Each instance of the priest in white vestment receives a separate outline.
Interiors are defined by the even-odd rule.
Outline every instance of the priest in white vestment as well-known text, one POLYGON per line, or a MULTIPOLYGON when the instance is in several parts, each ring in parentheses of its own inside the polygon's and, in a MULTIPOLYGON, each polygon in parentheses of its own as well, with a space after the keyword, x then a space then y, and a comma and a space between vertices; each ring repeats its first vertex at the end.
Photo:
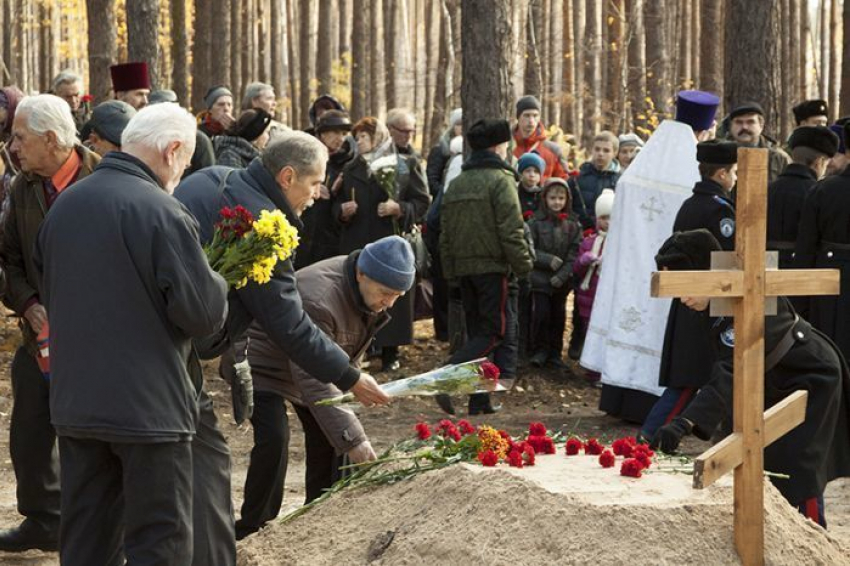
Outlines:
POLYGON ((660 362, 670 300, 650 298, 650 277, 655 268, 654 256, 661 245, 672 233, 672 226, 681 204, 691 195, 694 184, 700 179, 696 157, 696 143, 713 138, 719 99, 715 94, 698 91, 681 91, 677 97, 676 120, 665 120, 653 134, 618 182, 598 288, 580 362, 583 367, 600 373, 603 387, 599 409, 632 422, 642 423, 663 388, 658 385, 660 362))

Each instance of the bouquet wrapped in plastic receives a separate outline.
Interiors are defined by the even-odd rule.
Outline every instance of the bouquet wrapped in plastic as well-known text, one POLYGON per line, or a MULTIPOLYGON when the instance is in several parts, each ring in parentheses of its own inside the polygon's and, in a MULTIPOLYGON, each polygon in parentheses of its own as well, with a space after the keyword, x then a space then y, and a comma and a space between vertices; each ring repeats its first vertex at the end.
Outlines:
POLYGON ((222 208, 220 212, 220 221, 216 223, 213 239, 204 249, 212 269, 222 275, 229 285, 238 289, 245 286, 251 280, 262 285, 268 282, 278 261, 286 261, 293 254, 299 243, 297 230, 288 221, 280 210, 269 211, 265 210, 261 211, 259 219, 255 220, 250 212, 240 205, 232 209, 227 207, 222 208))
MULTIPOLYGON (((470 394, 478 392, 488 392, 505 391, 504 387, 499 384, 499 368, 485 358, 475 360, 459 364, 445 366, 426 373, 398 380, 382 385, 383 391, 391 397, 420 396, 431 396, 439 394, 457 395, 470 394)), ((331 406, 354 402, 356 398, 350 393, 338 397, 321 400, 314 404, 321 406, 331 406)))

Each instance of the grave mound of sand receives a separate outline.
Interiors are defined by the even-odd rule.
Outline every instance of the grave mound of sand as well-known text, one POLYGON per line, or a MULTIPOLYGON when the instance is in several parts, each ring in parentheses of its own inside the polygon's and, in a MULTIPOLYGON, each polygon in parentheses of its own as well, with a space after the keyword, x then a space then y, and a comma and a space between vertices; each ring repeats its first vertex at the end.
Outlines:
MULTIPOLYGON (((565 457, 560 455, 538 457, 537 466, 520 469, 459 465, 421 475, 394 485, 340 493, 288 524, 275 523, 239 544, 238 566, 367 564, 404 565, 486 564, 507 566, 552 564, 711 565, 739 564, 733 541, 731 480, 702 491, 690 489, 691 476, 655 472, 638 479, 619 477, 618 468, 603 470, 592 456, 565 457)), ((850 553, 821 528, 802 517, 766 481, 766 564, 850 566, 850 553)))

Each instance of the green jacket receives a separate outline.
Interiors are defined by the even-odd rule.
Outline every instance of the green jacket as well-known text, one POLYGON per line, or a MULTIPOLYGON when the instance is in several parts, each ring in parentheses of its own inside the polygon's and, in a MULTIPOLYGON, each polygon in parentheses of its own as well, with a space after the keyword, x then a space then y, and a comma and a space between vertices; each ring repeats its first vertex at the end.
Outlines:
POLYGON ((505 162, 492 152, 484 150, 472 153, 463 167, 463 171, 451 184, 444 194, 440 211, 441 222, 440 251, 442 266, 446 278, 451 279, 463 276, 490 273, 512 273, 523 277, 533 268, 531 253, 524 235, 524 225, 516 185, 516 174, 505 162))

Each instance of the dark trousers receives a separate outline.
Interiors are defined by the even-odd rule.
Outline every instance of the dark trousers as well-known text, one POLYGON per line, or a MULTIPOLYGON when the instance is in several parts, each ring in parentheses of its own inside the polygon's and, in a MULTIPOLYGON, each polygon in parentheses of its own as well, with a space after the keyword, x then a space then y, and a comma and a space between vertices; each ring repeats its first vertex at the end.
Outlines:
POLYGON ((59 443, 62 466, 62 518, 60 530, 60 559, 63 566, 117 566, 125 563, 135 566, 167 566, 188 565, 192 563, 192 449, 190 441, 142 444, 134 443, 114 443, 96 440, 61 437, 59 443))
POLYGON ((449 297, 449 290, 448 283, 444 278, 435 276, 432 279, 433 296, 432 300, 433 322, 436 339, 443 342, 449 342, 449 325, 448 321, 449 297))
POLYGON ((570 357, 576 359, 580 357, 582 351, 586 336, 588 324, 580 315, 577 299, 574 292, 573 298, 572 327, 569 346, 570 357))
MULTIPOLYGON (((265 391, 254 391, 254 411, 251 421, 254 432, 254 446, 251 452, 240 519, 236 523, 236 536, 240 539, 256 531, 279 514, 282 503, 285 477, 288 465, 288 452, 290 433, 285 401, 281 395, 265 391)), ((308 408, 293 404, 295 412, 302 424, 305 436, 306 464, 306 503, 316 499, 339 478, 339 467, 342 463, 342 458, 338 456, 308 408)))
POLYGON ((560 289, 553 289, 552 293, 536 292, 532 293, 532 337, 531 344, 533 353, 545 352, 548 357, 561 359, 563 347, 563 338, 566 322, 566 304, 569 288, 560 289))
POLYGON ((516 374, 518 340, 517 331, 517 305, 518 285, 515 277, 499 274, 483 274, 458 278, 464 309, 468 338, 467 342, 452 355, 450 363, 456 364, 479 358, 492 356, 493 361, 499 368, 503 377, 513 379, 516 374))
POLYGON ((236 566, 235 532, 231 493, 231 464, 229 448, 223 435, 218 428, 212 402, 206 392, 202 391, 198 400, 200 415, 191 447, 192 455, 194 487, 192 505, 193 509, 192 516, 194 536, 193 566, 236 566))
POLYGON ((14 400, 10 426, 10 454, 17 481, 17 499, 19 512, 30 520, 38 522, 47 530, 54 530, 59 528, 60 508, 59 456, 56 446, 56 433, 51 423, 49 403, 49 383, 39 370, 35 357, 20 346, 15 355, 11 367, 12 388, 14 400))
POLYGON ((696 392, 699 391, 695 388, 681 388, 667 387, 659 398, 646 418, 641 428, 641 434, 647 439, 651 440, 659 428, 670 423, 673 419, 681 414, 688 405, 696 392))
POLYGON ((523 278, 518 283, 518 353, 520 360, 526 362, 531 348, 531 334, 532 302, 531 284, 528 278, 523 278))

